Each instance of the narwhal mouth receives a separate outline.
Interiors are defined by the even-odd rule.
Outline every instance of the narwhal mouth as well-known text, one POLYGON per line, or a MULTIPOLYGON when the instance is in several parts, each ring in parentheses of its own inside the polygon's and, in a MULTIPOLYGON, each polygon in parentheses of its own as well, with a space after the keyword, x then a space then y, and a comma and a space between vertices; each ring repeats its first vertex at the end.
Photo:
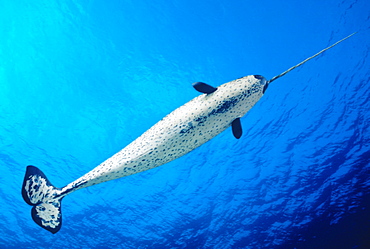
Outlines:
POLYGON ((267 80, 263 88, 263 95, 267 89, 269 85, 269 83, 267 80))

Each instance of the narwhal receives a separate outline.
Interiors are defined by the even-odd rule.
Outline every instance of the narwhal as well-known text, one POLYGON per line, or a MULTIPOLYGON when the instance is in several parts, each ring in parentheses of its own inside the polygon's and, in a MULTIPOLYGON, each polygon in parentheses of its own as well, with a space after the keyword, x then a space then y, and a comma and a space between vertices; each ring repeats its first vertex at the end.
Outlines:
POLYGON ((201 82, 194 83, 193 87, 202 94, 173 111, 120 151, 83 176, 62 188, 57 188, 52 185, 43 172, 34 166, 27 166, 27 168, 22 187, 22 195, 25 202, 32 206, 31 214, 34 221, 40 226, 53 233, 59 232, 62 224, 61 201, 67 195, 77 190, 101 183, 137 173, 157 167, 174 160, 190 152, 213 138, 231 126, 233 135, 238 139, 242 136, 242 128, 240 118, 246 114, 258 101, 264 94, 269 85, 275 80, 283 76, 289 72, 355 34, 355 32, 269 80, 259 75, 251 75, 240 78, 221 85, 217 88, 201 82))

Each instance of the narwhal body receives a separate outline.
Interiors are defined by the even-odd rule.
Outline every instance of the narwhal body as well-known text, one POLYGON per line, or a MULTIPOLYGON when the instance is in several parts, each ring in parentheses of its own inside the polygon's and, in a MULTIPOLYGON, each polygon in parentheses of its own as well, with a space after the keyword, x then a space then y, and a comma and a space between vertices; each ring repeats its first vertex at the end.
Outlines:
POLYGON ((348 36, 281 74, 268 81, 260 75, 250 75, 224 84, 216 88, 201 82, 193 83, 194 88, 203 94, 195 98, 173 111, 120 151, 80 178, 62 188, 57 188, 53 186, 39 169, 28 165, 22 188, 22 196, 27 203, 33 206, 31 213, 34 221, 42 227, 53 233, 58 232, 62 225, 61 204, 62 198, 76 190, 137 173, 160 166, 176 159, 186 154, 210 140, 231 126, 233 134, 236 138, 240 138, 242 134, 240 119, 254 106, 263 95, 271 82, 349 37, 348 36))

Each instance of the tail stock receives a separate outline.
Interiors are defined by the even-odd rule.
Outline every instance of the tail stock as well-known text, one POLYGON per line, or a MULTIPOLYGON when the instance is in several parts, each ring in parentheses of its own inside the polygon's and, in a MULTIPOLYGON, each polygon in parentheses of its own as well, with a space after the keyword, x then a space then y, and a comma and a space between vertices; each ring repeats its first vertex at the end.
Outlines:
POLYGON ((60 230, 62 224, 61 201, 63 197, 59 197, 60 189, 54 187, 49 181, 43 172, 34 166, 27 166, 27 168, 22 187, 22 195, 25 202, 32 206, 31 214, 34 221, 40 226, 54 234, 60 230))

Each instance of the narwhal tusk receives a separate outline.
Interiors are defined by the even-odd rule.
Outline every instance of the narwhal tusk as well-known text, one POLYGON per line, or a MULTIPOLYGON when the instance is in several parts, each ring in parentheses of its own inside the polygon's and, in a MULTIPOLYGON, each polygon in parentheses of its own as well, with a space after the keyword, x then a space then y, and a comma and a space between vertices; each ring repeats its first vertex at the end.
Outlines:
POLYGON ((345 40, 357 33, 356 31, 348 36, 340 40, 328 47, 320 51, 314 55, 304 60, 296 65, 292 67, 280 74, 276 76, 275 76, 268 81, 268 85, 269 84, 275 80, 283 76, 291 71, 296 68, 302 65, 308 61, 312 59, 329 49, 335 46, 345 40))

